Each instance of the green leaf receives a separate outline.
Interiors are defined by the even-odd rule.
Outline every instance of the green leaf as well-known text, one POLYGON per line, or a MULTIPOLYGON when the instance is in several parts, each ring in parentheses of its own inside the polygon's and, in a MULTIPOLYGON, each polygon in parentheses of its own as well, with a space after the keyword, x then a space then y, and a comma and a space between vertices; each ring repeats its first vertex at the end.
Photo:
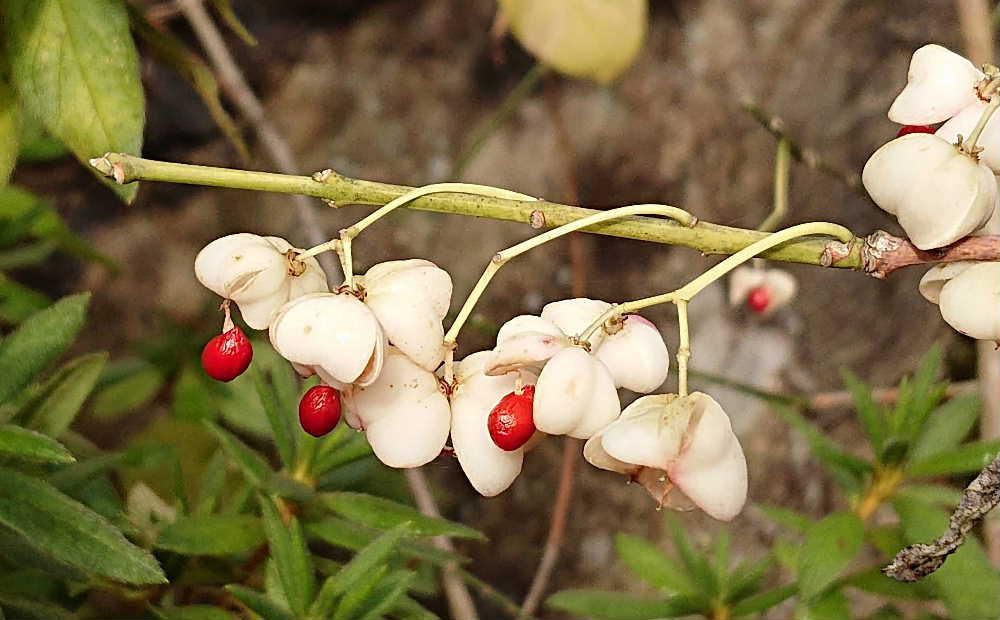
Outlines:
MULTIPOLYGON (((43 121, 51 134, 67 145, 82 162, 110 151, 140 155, 145 114, 137 51, 131 38, 125 4, 120 0, 6 0, 5 19, 7 47, 14 85, 24 105, 43 121)), ((128 203, 135 197, 137 184, 114 186, 116 192, 128 203)))
POLYGON ((729 576, 729 586, 726 601, 731 602, 739 601, 757 592, 770 571, 774 568, 776 561, 773 555, 769 554, 763 558, 753 563, 741 563, 729 576))
POLYGON ((978 393, 954 397, 936 409, 933 413, 916 441, 910 454, 910 461, 922 461, 936 454, 954 449, 969 435, 980 415, 982 403, 978 393))
POLYGON ((888 433, 888 425, 883 408, 874 400, 871 388, 862 382, 858 377, 848 370, 842 370, 842 379, 852 396, 853 402, 866 433, 876 453, 881 453, 884 444, 888 433))
POLYGON ((11 324, 19 323, 33 314, 52 304, 51 300, 43 294, 29 287, 22 285, 0 273, 0 322, 11 324))
POLYGON ((227 472, 226 467, 226 454, 220 449, 215 452, 205 466, 202 472, 199 494, 199 500, 194 509, 195 515, 208 515, 213 513, 225 488, 227 472))
POLYGON ((848 491, 853 493, 859 491, 865 477, 871 473, 873 468, 871 464, 859 458, 849 454, 827 436, 792 406, 776 406, 776 409, 789 425, 805 436, 811 447, 813 454, 827 469, 838 483, 848 491))
POLYGON ((6 83, 0 80, 0 186, 7 185, 18 157, 21 118, 20 107, 14 93, 6 83))
POLYGON ((70 346, 83 326, 90 297, 89 292, 66 297, 26 320, 0 344, 0 402, 5 402, 21 390, 70 346))
POLYGON ((384 567, 389 559, 395 552, 402 538, 410 533, 408 524, 404 523, 397 526, 381 535, 370 544, 357 553, 352 560, 343 566, 340 571, 326 580, 310 611, 310 617, 325 618, 329 616, 337 599, 356 586, 368 575, 380 567, 384 567))
MULTIPOLYGON (((362 606, 373 592, 378 584, 388 572, 388 567, 383 565, 363 575, 358 582, 341 596, 338 601, 332 615, 332 620, 346 620, 357 617, 363 610, 362 606)), ((331 615, 314 615, 315 618, 330 618, 331 615)))
POLYGON ((1000 440, 970 442, 950 451, 935 454, 924 460, 910 464, 906 471, 910 476, 920 477, 961 474, 977 472, 991 462, 1000 450, 1000 440))
POLYGON ((797 533, 804 533, 808 530, 812 523, 812 519, 808 516, 802 513, 786 507, 771 505, 758 505, 758 509, 765 514, 768 518, 784 528, 797 533))
MULTIPOLYGON (((924 579, 921 583, 929 585, 942 600, 952 618, 980 618, 995 617, 997 608, 996 601, 1000 600, 1000 576, 993 568, 979 541, 971 534, 955 554, 949 557, 941 568, 924 579)), ((907 543, 925 543, 935 539, 947 528, 949 517, 948 513, 916 498, 901 496, 894 499, 894 506, 900 517, 907 543)))
POLYGON ((740 617, 755 614, 760 614, 776 606, 796 594, 797 590, 796 585, 792 584, 784 586, 755 595, 742 600, 733 607, 732 612, 732 617, 740 617))
POLYGON ((926 585, 920 582, 912 583, 905 583, 897 581, 884 575, 878 567, 849 576, 841 582, 844 586, 853 587, 877 596, 910 600, 929 600, 936 598, 926 585))
POLYGON ((186 606, 163 608, 151 608, 156 615, 163 620, 235 620, 235 616, 221 608, 208 605, 190 605, 186 606))
POLYGON ((256 516, 244 515, 212 515, 192 517, 180 517, 162 531, 156 541, 156 547, 187 555, 202 556, 228 555, 246 552, 259 546, 265 541, 263 525, 256 516))
POLYGON ((439 616, 423 607, 419 602, 408 596, 401 596, 390 613, 391 616, 400 620, 441 620, 439 616))
POLYGON ((904 495, 916 498, 926 503, 951 509, 960 503, 962 496, 962 491, 956 488, 941 485, 925 484, 909 484, 900 488, 896 495, 904 495))
POLYGON ((272 387, 267 381, 263 373, 258 365, 251 365, 249 373, 270 425, 274 440, 283 463, 289 468, 295 465, 295 446, 292 425, 292 417, 280 410, 277 398, 272 387))
POLYGON ((864 536, 864 526, 859 517, 852 513, 834 513, 813 525, 807 533, 798 561, 799 572, 798 585, 801 597, 806 601, 818 598, 840 575, 858 554, 862 548, 864 536))
POLYGON ((94 416, 99 419, 107 421, 116 419, 127 414, 138 411, 152 401, 159 393, 165 382, 165 377, 160 369, 150 364, 143 364, 134 371, 106 385, 99 387, 94 396, 91 410, 94 416))
POLYGON ((175 382, 171 401, 172 405, 172 415, 177 418, 185 420, 197 421, 215 418, 217 411, 213 392, 205 377, 204 371, 191 362, 182 367, 175 382))
POLYGON ((282 519, 274 502, 271 498, 260 496, 259 499, 272 558, 275 563, 282 587, 288 599, 291 610, 298 616, 302 616, 312 602, 315 592, 315 577, 305 539, 297 518, 291 517, 287 526, 282 519))
POLYGON ((410 571, 401 570, 392 573, 379 581, 374 589, 365 599, 360 607, 364 612, 357 616, 359 620, 377 620, 394 607, 412 585, 416 578, 416 574, 410 571))
POLYGON ((248 482, 259 488, 265 486, 273 472, 265 459, 259 454, 229 432, 211 423, 206 421, 205 426, 217 437, 223 450, 229 458, 240 470, 248 482))
POLYGON ((30 619, 37 620, 73 620, 77 617, 68 610, 53 603, 0 593, 0 606, 9 612, 13 612, 17 615, 11 615, 11 619, 26 620, 30 619))
POLYGON ((58 437, 68 429, 80 411, 85 401, 92 391, 108 359, 107 353, 96 353, 77 358, 60 370, 62 376, 59 380, 33 410, 29 418, 28 426, 48 435, 58 437))
POLYGON ((800 605, 796 610, 795 616, 796 620, 843 620, 851 617, 849 602, 842 591, 837 590, 827 592, 820 597, 810 601, 800 601, 800 605))
POLYGON ((630 67, 642 48, 648 27, 648 9, 646 0, 500 0, 500 5, 510 24, 511 31, 521 44, 544 63, 567 75, 608 83, 614 80, 630 67))
POLYGON ((41 122, 29 114, 22 114, 20 141, 20 152, 18 158, 19 162, 35 163, 48 162, 66 156, 69 152, 63 144, 49 135, 45 130, 41 122))
POLYGON ((61 493, 49 484, 8 469, 0 468, 0 477, 4 482, 0 487, 0 523, 25 538, 32 545, 56 559, 71 566, 127 583, 140 584, 165 583, 166 579, 153 556, 129 542, 117 528, 85 506, 61 493))
POLYGON ((561 610, 578 617, 592 618, 598 620, 650 620, 688 615, 702 611, 708 616, 711 611, 691 607, 690 601, 679 599, 644 599, 616 592, 606 592, 590 590, 564 590, 553 595, 546 600, 546 607, 561 610))
POLYGON ((75 460, 71 453, 57 441, 43 434, 14 425, 5 424, 0 426, 0 457, 39 463, 66 464, 75 460))
POLYGON ((635 573, 646 582, 669 593, 679 593, 694 594, 698 591, 691 583, 683 568, 652 543, 640 537, 619 533, 615 540, 618 554, 622 561, 635 573))
POLYGON ((710 599, 717 596, 719 584, 715 572, 704 556, 699 553, 692 547, 682 526, 677 518, 672 514, 667 516, 667 521, 672 533, 675 548, 690 575, 691 583, 697 586, 705 597, 710 599))
POLYGON ((443 535, 455 538, 465 538, 485 540, 485 536, 476 530, 467 526, 440 518, 428 517, 411 507, 387 499, 361 493, 345 492, 336 492, 321 494, 321 504, 350 520, 381 529, 389 529, 408 522, 412 534, 420 536, 432 536, 443 535))
MULTIPOLYGON (((335 517, 326 517, 322 521, 303 524, 307 534, 328 544, 352 551, 357 551, 372 543, 382 532, 372 528, 335 517)), ((439 565, 451 562, 463 563, 470 561, 466 557, 454 552, 443 551, 433 546, 414 540, 403 539, 399 545, 400 554, 407 558, 424 560, 439 565)))
POLYGON ((296 620, 296 616, 289 610, 282 605, 273 601, 259 592, 238 584, 225 585, 225 589, 252 610, 259 615, 265 620, 296 620))
POLYGON ((936 344, 924 357, 911 382, 903 382, 900 386, 900 394, 894 413, 892 414, 894 434, 909 440, 918 436, 923 429, 928 417, 944 396, 947 384, 937 381, 942 361, 942 348, 936 344))

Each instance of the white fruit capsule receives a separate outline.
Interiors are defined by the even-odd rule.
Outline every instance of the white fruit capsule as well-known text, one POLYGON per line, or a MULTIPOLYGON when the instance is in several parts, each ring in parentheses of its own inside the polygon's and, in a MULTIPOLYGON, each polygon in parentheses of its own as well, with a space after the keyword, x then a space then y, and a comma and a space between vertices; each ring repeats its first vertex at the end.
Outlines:
MULTIPOLYGON (((969 137, 987 106, 986 102, 978 101, 962 110, 944 124, 934 134, 953 144, 957 143, 960 135, 964 140, 969 137)), ((979 154, 980 161, 996 172, 1000 171, 1000 122, 996 122, 996 118, 990 118, 975 145, 983 149, 979 154)))
POLYGON ((606 336, 594 354, 609 370, 617 387, 623 387, 634 392, 645 393, 654 391, 666 380, 669 368, 669 352, 662 336, 653 323, 638 315, 625 315, 623 319, 622 329, 616 333, 606 336))
POLYGON ((387 349, 382 371, 375 382, 366 387, 352 386, 344 394, 344 405, 360 423, 377 458, 389 467, 410 468, 422 466, 436 458, 446 443, 450 426, 451 414, 447 398, 441 390, 436 376, 418 365, 396 348, 391 346, 387 349))
POLYGON ((499 448, 490 436, 488 425, 490 413, 503 397, 515 390, 519 377, 522 385, 534 384, 534 376, 527 373, 512 372, 498 376, 488 376, 484 373, 485 363, 492 352, 484 351, 468 356, 456 365, 456 382, 450 398, 452 415, 451 424, 451 440, 461 468, 477 492, 484 496, 492 497, 506 490, 522 471, 524 447, 509 452, 499 448))
POLYGON ((276 314, 269 331, 270 341, 280 355, 299 367, 307 367, 331 385, 356 383, 367 385, 376 379, 382 367, 386 343, 380 326, 370 309, 350 294, 315 293, 300 297, 284 305, 276 314))
POLYGON ((195 275, 203 285, 222 297, 233 300, 237 304, 246 323, 254 329, 266 329, 275 311, 289 300, 310 293, 328 291, 326 277, 314 257, 300 261, 302 272, 297 275, 292 274, 286 252, 294 249, 286 240, 275 237, 263 237, 248 233, 239 233, 216 239, 200 251, 195 261, 195 275))
POLYGON ((445 355, 442 321, 449 308, 452 290, 451 276, 432 262, 420 259, 383 262, 374 266, 364 275, 358 278, 358 284, 365 289, 365 302, 376 315, 390 342, 426 370, 432 371, 439 366, 445 355))
POLYGON ((555 435, 569 435, 577 438, 586 439, 603 426, 617 418, 621 411, 620 404, 612 376, 603 364, 580 347, 569 347, 562 350, 548 361, 540 374, 536 385, 534 401, 534 422, 537 429, 545 433, 555 435))
POLYGON ((924 250, 942 247, 968 235, 985 224, 997 207, 997 185, 992 171, 941 138, 928 134, 909 134, 891 141, 876 151, 866 163, 862 177, 863 183, 876 204, 885 211, 894 214, 914 245, 924 250))
POLYGON ((889 120, 904 125, 926 125, 942 122, 957 114, 960 110, 980 100, 975 90, 978 83, 984 76, 969 60, 939 45, 931 44, 917 49, 912 55, 907 78, 907 84, 894 101, 888 112, 889 120))
POLYGON ((658 501, 669 507, 684 509, 689 501, 714 518, 726 521, 733 519, 743 508, 747 494, 747 471, 745 458, 728 418, 716 401, 705 394, 696 392, 680 398, 674 395, 658 395, 642 397, 627 408, 619 419, 602 429, 587 442, 584 451, 585 458, 595 466, 629 475, 643 484, 658 501))
MULTIPOLYGON (((553 324, 567 336, 571 337, 579 335, 605 312, 612 307, 608 302, 584 298, 575 298, 553 302, 544 306, 540 316, 553 324)), ((596 348, 603 338, 603 331, 599 330, 593 336, 592 343, 596 348)))
POLYGON ((921 293, 930 300, 937 302, 943 318, 948 324, 961 333, 976 339, 1000 342, 1000 262, 968 263, 964 262, 936 266, 921 280, 921 293))
POLYGON ((760 314, 769 314, 786 305, 794 298, 797 292, 797 281, 790 273, 784 270, 775 268, 762 268, 742 266, 732 272, 729 282, 729 303, 734 306, 745 303, 753 290, 762 287, 768 292, 766 308, 760 314))

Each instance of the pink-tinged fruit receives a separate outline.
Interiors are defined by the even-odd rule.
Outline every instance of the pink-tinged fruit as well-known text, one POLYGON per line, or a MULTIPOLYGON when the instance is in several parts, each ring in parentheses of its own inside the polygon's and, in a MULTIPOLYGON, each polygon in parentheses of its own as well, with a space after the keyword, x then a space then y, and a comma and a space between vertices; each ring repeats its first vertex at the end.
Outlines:
POLYGON ((208 375, 214 379, 225 382, 231 381, 243 373, 249 366, 253 357, 253 349, 250 341, 239 327, 232 328, 212 338, 204 347, 201 357, 203 367, 208 375))
POLYGON ((324 385, 320 385, 312 388, 305 393, 299 403, 299 417, 301 428, 314 437, 320 437, 332 431, 340 421, 341 415, 341 403, 340 392, 332 387, 324 385))
POLYGON ((533 403, 535 387, 528 385, 520 393, 516 391, 504 396, 491 412, 488 419, 488 426, 491 438, 498 447, 506 451, 513 451, 519 449, 529 441, 536 431, 533 419, 533 403))

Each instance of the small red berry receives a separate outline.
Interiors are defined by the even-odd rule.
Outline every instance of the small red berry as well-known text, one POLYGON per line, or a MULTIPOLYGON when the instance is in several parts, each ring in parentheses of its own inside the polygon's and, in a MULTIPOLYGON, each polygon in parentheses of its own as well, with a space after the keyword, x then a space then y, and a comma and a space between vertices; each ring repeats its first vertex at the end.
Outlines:
POLYGON ((763 286, 758 286, 751 290, 747 298, 747 306, 753 311, 759 314, 764 313, 769 307, 771 303, 771 293, 769 289, 763 286))
POLYGON ((533 420, 533 408, 534 386, 527 386, 519 393, 515 391, 503 397, 491 412, 488 418, 488 427, 491 438, 498 447, 506 451, 516 450, 524 445, 532 437, 536 430, 533 420))
POLYGON ((204 347, 201 357, 203 367, 208 375, 214 379, 226 382, 233 380, 244 372, 249 366, 253 357, 253 349, 250 341, 239 327, 232 328, 212 338, 204 347))
POLYGON ((920 133, 934 134, 937 130, 935 127, 927 125, 904 125, 899 130, 896 137, 898 138, 909 134, 920 133))
POLYGON ((308 433, 316 437, 320 437, 332 431, 340 421, 341 415, 341 407, 340 392, 331 386, 320 385, 311 388, 303 396, 299 404, 299 419, 301 427, 308 433))

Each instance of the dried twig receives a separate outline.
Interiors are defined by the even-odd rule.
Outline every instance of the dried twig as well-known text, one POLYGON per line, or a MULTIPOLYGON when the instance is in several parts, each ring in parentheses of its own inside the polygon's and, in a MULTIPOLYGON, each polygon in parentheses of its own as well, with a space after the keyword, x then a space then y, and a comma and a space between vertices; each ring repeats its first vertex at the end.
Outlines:
POLYGON ((867 197, 859 175, 855 172, 843 169, 830 163, 822 158, 817 152, 809 148, 802 146, 786 133, 784 122, 780 118, 769 113, 761 107, 759 103, 748 97, 744 97, 741 101, 742 108, 778 140, 788 140, 792 157, 809 168, 826 175, 844 184, 856 193, 862 196, 867 197))
MULTIPOLYGON (((442 569, 442 583, 449 606, 452 618, 456 620, 478 620, 478 614, 473 600, 464 582, 458 566, 455 562, 449 562, 442 569)), ((421 469, 405 469, 405 475, 418 509, 424 514, 431 517, 440 518, 441 515, 431 492, 425 475, 421 469)), ((455 549, 449 538, 445 536, 438 536, 433 539, 433 544, 439 549, 453 553, 455 549)))
POLYGON ((900 551, 888 566, 882 570, 885 574, 900 581, 909 582, 918 581, 940 568, 948 557, 962 545, 969 531, 975 526, 994 508, 1000 503, 1000 453, 996 458, 979 474, 965 490, 960 504, 951 515, 948 528, 941 537, 929 544, 921 543, 909 546, 900 551))
POLYGON ((1000 261, 1000 235, 990 235, 967 237, 943 248, 926 251, 918 249, 908 240, 893 236, 883 231, 877 231, 867 237, 862 257, 865 272, 874 277, 881 279, 886 277, 894 271, 903 267, 921 264, 952 262, 967 260, 988 261, 1000 261))

